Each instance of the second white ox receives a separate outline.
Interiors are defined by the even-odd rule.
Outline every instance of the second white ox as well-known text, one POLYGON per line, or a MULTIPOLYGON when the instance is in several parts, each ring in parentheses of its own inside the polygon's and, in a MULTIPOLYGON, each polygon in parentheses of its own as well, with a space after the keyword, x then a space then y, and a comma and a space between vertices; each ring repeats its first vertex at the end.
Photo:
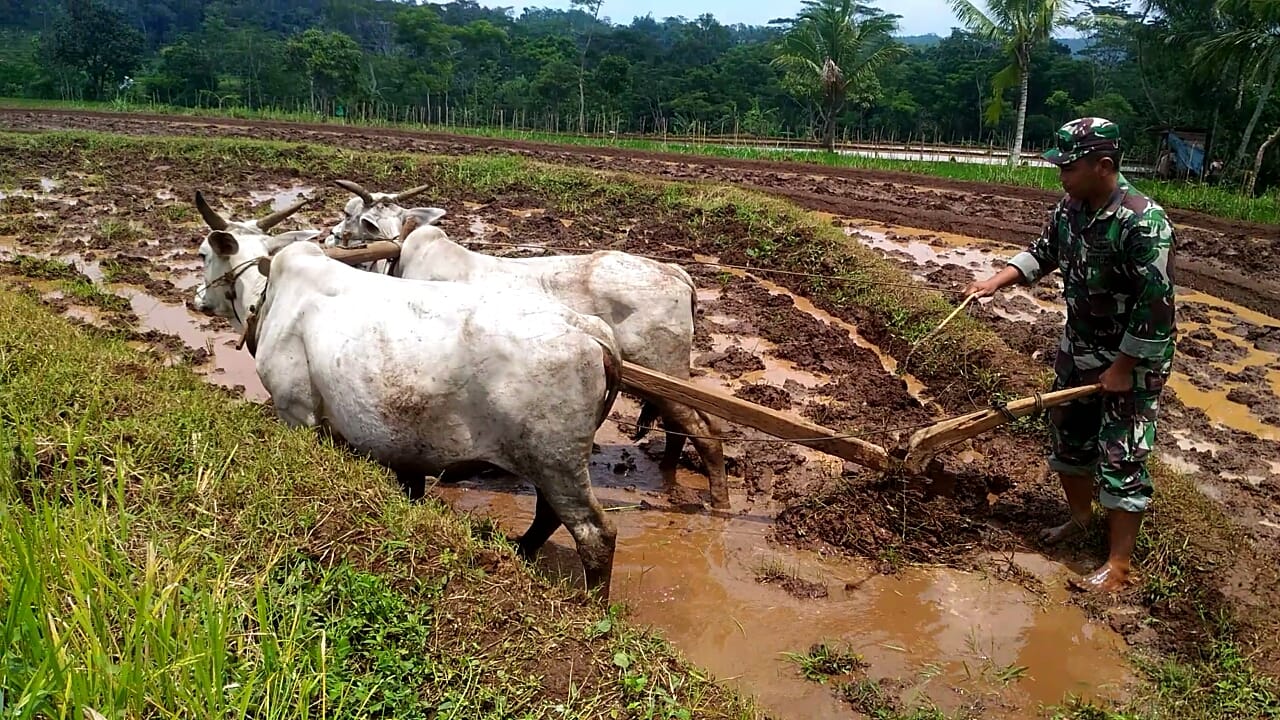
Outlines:
POLYGON ((229 318, 242 332, 279 417, 290 426, 322 427, 351 448, 393 469, 403 483, 421 490, 425 474, 437 475, 457 467, 494 466, 528 479, 538 490, 535 519, 517 543, 523 557, 531 557, 563 522, 575 540, 589 586, 607 597, 617 532, 591 491, 588 468, 594 434, 611 408, 620 385, 621 360, 609 327, 599 319, 575 313, 545 296, 516 288, 499 291, 459 283, 418 281, 384 277, 354 269, 328 257, 314 242, 293 242, 269 257, 269 250, 278 244, 253 223, 227 222, 197 193, 197 205, 211 230, 200 248, 205 277, 194 298, 199 310, 229 318))
MULTIPOLYGON (((697 290, 690 276, 677 265, 616 251, 599 251, 586 255, 560 255, 531 258, 502 258, 472 251, 450 240, 445 232, 432 224, 446 213, 442 209, 425 207, 406 209, 398 203, 425 191, 425 185, 397 194, 371 193, 352 181, 338 180, 336 184, 354 194, 344 209, 344 219, 332 229, 328 245, 351 246, 384 239, 402 239, 400 259, 390 267, 390 274, 404 278, 518 286, 549 295, 578 313, 599 317, 611 326, 624 360, 682 379, 689 379, 697 290), (405 233, 407 219, 414 217, 416 228, 411 234, 405 233)), ((730 506, 721 433, 709 416, 692 408, 663 398, 645 398, 634 439, 641 439, 655 416, 661 416, 668 431, 661 468, 671 471, 677 466, 687 435, 706 466, 713 508, 724 509, 730 506)), ((387 271, 386 266, 373 267, 374 272, 387 271)))

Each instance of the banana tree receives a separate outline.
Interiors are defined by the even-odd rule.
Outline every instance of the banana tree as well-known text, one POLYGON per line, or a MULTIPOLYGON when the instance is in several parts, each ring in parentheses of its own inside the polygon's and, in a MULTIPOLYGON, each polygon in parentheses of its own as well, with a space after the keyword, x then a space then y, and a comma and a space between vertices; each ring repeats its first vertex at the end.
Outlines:
POLYGON ((888 15, 874 7, 847 0, 806 0, 799 15, 789 22, 790 27, 780 40, 779 53, 772 63, 787 74, 785 85, 797 99, 811 101, 816 105, 823 128, 822 141, 825 149, 833 151, 839 114, 844 109, 850 88, 874 86, 876 71, 889 62, 902 56, 907 50, 893 41, 890 35, 897 27, 896 16, 888 15))
POLYGON ((992 86, 993 95, 986 112, 987 123, 998 123, 1003 113, 1003 93, 1013 87, 1020 87, 1014 138, 1010 148, 1009 163, 1016 166, 1020 161, 1025 124, 1032 49, 1049 39, 1054 31, 1068 23, 1069 0, 986 0, 987 13, 969 0, 949 0, 951 7, 959 19, 970 31, 983 38, 1000 44, 1009 58, 1009 64, 994 76, 992 86))

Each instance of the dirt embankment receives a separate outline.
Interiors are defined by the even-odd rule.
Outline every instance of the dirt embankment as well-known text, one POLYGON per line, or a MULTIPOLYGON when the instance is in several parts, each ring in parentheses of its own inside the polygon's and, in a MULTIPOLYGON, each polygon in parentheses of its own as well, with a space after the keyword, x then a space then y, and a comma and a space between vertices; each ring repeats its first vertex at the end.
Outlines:
MULTIPOLYGON (((435 153, 512 152, 549 161, 657 175, 674 179, 725 182, 781 196, 812 210, 1002 241, 1013 247, 1023 247, 1040 232, 1049 209, 1060 195, 1052 191, 1004 185, 967 182, 896 172, 827 167, 802 163, 704 158, 679 154, 490 139, 382 128, 359 128, 230 119, 182 118, 158 115, 126 115, 104 112, 15 110, 0 108, 0 129, 87 129, 122 133, 230 136, 313 142, 372 150, 406 150, 435 153)), ((1273 316, 1280 316, 1280 268, 1271 260, 1280 254, 1280 226, 1222 219, 1197 212, 1168 208, 1179 230, 1176 282, 1233 301, 1273 316)))

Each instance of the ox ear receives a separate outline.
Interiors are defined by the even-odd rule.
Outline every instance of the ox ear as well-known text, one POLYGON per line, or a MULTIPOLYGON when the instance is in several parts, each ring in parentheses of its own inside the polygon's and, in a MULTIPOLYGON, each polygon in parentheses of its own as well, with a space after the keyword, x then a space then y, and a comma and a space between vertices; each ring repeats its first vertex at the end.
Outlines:
POLYGON ((318 230, 300 230, 282 233, 269 238, 265 244, 269 254, 273 255, 281 249, 295 242, 306 242, 314 239, 322 233, 318 230))
POLYGON ((258 259, 257 264, 257 269, 259 273, 265 277, 269 277, 271 268, 272 258, 271 256, 265 256, 258 259))
POLYGON ((367 217, 361 217, 360 221, 362 230, 367 234, 374 237, 382 237, 382 231, 378 224, 367 217))
POLYGON ((407 211, 408 215, 416 217, 419 225, 433 225, 447 214, 445 210, 437 207, 417 207, 407 211))
POLYGON ((230 233, 222 230, 214 230, 208 236, 208 240, 215 253, 224 257, 229 257, 237 252, 239 248, 237 239, 230 233))

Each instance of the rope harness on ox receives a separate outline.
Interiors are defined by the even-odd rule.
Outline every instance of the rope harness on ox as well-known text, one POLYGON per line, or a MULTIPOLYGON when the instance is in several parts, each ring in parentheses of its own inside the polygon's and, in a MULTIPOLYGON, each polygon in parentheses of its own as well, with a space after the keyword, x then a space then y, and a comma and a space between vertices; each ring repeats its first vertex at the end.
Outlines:
POLYGON ((223 284, 229 285, 224 297, 230 302, 233 315, 238 323, 242 325, 244 330, 234 349, 239 350, 248 345, 251 356, 255 354, 256 348, 257 309, 261 306, 270 283, 270 275, 266 276, 266 281, 256 302, 247 306, 247 316, 242 319, 236 307, 237 292, 236 284, 242 275, 251 267, 255 267, 264 256, 259 256, 238 264, 204 287, 206 294, 212 289, 223 284))

